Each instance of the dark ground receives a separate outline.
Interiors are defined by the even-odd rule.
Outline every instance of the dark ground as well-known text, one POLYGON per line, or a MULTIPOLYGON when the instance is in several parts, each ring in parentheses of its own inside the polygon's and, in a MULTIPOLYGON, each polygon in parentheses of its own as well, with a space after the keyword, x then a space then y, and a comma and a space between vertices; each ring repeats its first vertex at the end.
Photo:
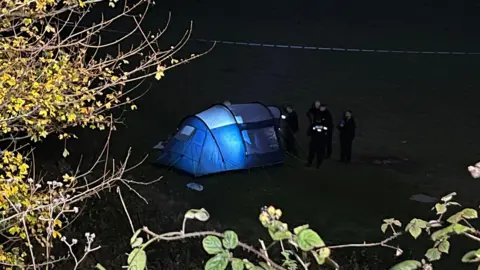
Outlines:
MULTIPOLYGON (((477 161, 480 155, 477 142, 480 129, 478 103, 480 96, 478 74, 480 56, 450 56, 328 52, 288 49, 256 48, 219 44, 209 55, 169 72, 164 80, 155 83, 149 93, 138 102, 139 111, 128 113, 126 124, 115 133, 112 145, 112 155, 120 159, 131 146, 136 160, 173 131, 184 116, 198 112, 213 104, 227 99, 237 103, 257 100, 269 104, 293 103, 299 113, 302 128, 298 135, 301 146, 306 148, 304 112, 315 98, 329 104, 336 121, 344 109, 352 108, 357 119, 358 135, 354 145, 354 162, 347 166, 328 160, 319 171, 304 169, 302 163, 290 157, 285 166, 219 175, 194 180, 204 185, 204 192, 190 191, 185 186, 192 178, 161 170, 147 164, 132 173, 132 177, 148 179, 164 174, 164 180, 142 191, 151 204, 146 206, 139 200, 132 199, 129 206, 132 212, 139 212, 136 226, 146 225, 163 231, 181 227, 177 217, 170 218, 178 223, 161 226, 155 221, 169 219, 173 208, 181 213, 191 208, 205 207, 222 228, 232 228, 239 232, 241 238, 257 243, 255 239, 265 236, 257 218, 261 206, 272 204, 283 209, 286 220, 294 226, 308 222, 326 241, 340 243, 382 240, 380 226, 382 218, 397 217, 405 224, 413 217, 433 218, 430 206, 410 201, 409 197, 417 192, 439 197, 453 191, 459 193, 458 200, 466 206, 477 207, 479 183, 469 177, 465 166, 477 161), (371 159, 393 157, 409 160, 394 166, 375 166, 371 159)), ((276 8, 257 7, 248 11, 237 7, 218 6, 209 9, 198 0, 193 8, 182 11, 179 5, 168 6, 174 12, 173 25, 184 27, 187 18, 196 19, 195 37, 201 38, 273 43, 396 49, 453 50, 480 51, 477 31, 472 24, 478 19, 458 14, 473 13, 475 9, 467 6, 451 6, 451 17, 438 10, 436 19, 422 19, 422 9, 413 10, 407 23, 398 19, 403 9, 397 15, 384 13, 381 17, 367 20, 348 15, 355 7, 342 13, 339 5, 330 4, 330 17, 322 7, 318 15, 311 9, 300 19, 294 14, 300 10, 279 4, 276 8)), ((73 151, 93 152, 104 143, 95 136, 85 135, 82 139, 86 144, 72 144, 73 151)), ((157 26, 162 9, 155 9, 156 14, 150 17, 147 27, 157 26)), ((207 45, 193 42, 186 50, 196 53, 205 49, 207 45)), ((446 261, 461 260, 456 253, 446 261)), ((338 145, 335 140, 334 159, 338 156, 338 145)), ((381 253, 390 263, 391 253, 381 253)), ((106 249, 101 257, 112 256, 106 249)), ((420 246, 424 252, 431 244, 420 246)), ((114 230, 129 230, 126 222, 123 228, 114 230)), ((158 253, 155 260, 162 260, 158 253)))

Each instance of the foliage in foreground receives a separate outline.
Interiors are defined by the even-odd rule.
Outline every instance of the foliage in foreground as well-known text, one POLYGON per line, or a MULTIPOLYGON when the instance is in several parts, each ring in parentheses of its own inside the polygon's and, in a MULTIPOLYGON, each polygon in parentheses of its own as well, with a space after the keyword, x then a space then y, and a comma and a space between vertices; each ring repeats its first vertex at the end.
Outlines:
MULTIPOLYGON (((67 132, 66 128, 78 126, 95 129, 113 129, 118 119, 112 117, 112 109, 128 106, 132 109, 137 108, 133 102, 142 95, 132 95, 134 91, 145 78, 154 76, 157 80, 161 79, 166 71, 202 55, 192 55, 183 61, 172 58, 186 43, 190 37, 191 27, 176 45, 163 49, 157 42, 166 31, 166 27, 157 33, 145 33, 141 26, 152 1, 124 2, 123 7, 116 7, 118 1, 90 0, 2 0, 0 4, 0 140, 11 144, 0 150, 0 231, 2 239, 0 247, 0 264, 7 269, 15 266, 22 268, 47 269, 65 257, 57 256, 53 248, 63 240, 71 252, 66 256, 74 259, 77 265, 95 248, 91 247, 95 234, 88 234, 87 240, 88 246, 84 256, 77 258, 71 250, 76 241, 68 244, 62 236, 62 230, 75 220, 85 200, 106 188, 110 188, 118 182, 127 185, 132 182, 122 178, 130 153, 123 162, 102 166, 102 174, 93 176, 94 168, 108 156, 107 145, 93 166, 85 171, 73 170, 55 179, 45 179, 35 172, 31 154, 26 152, 24 147, 19 147, 19 140, 26 139, 36 142, 50 134, 55 134, 63 141, 76 135, 67 132), (136 25, 129 33, 112 42, 102 42, 101 33, 113 23, 120 20, 131 20, 136 25), (93 25, 85 25, 84 18, 100 1, 119 11, 112 17, 99 20, 93 25), (125 49, 122 42, 133 35, 137 35, 138 44, 125 49)), ((62 156, 69 156, 66 147, 62 156)))
MULTIPOLYGON (((444 220, 448 208, 461 206, 452 200, 456 193, 450 193, 442 198, 433 208, 438 215, 438 219, 427 221, 416 218, 412 219, 407 225, 403 226, 401 222, 395 219, 385 219, 381 227, 382 232, 390 234, 384 240, 374 243, 334 245, 327 245, 319 234, 307 224, 290 229, 288 225, 281 221, 282 211, 271 206, 262 208, 259 219, 263 227, 267 229, 271 238, 271 243, 267 246, 264 240, 259 240, 261 246, 257 249, 240 241, 234 231, 228 230, 222 233, 212 231, 192 232, 186 233, 185 228, 186 221, 192 219, 203 221, 208 220, 209 214, 205 209, 191 210, 186 213, 181 231, 161 234, 154 233, 145 227, 136 231, 130 241, 133 250, 129 255, 127 261, 130 269, 146 269, 147 263, 146 248, 155 241, 170 241, 203 236, 202 246, 206 253, 212 256, 205 264, 205 270, 224 270, 230 265, 232 270, 271 270, 275 269, 280 270, 310 269, 314 264, 327 266, 333 269, 341 269, 339 264, 332 257, 334 249, 370 247, 379 246, 394 250, 397 257, 403 254, 403 249, 389 244, 405 233, 416 239, 423 234, 427 234, 434 245, 426 251, 424 258, 417 260, 407 260, 393 266, 389 270, 429 270, 434 269, 435 262, 441 259, 443 254, 448 254, 450 250, 450 238, 454 236, 465 236, 480 243, 480 232, 468 221, 479 217, 477 210, 470 208, 464 208, 444 220), (236 256, 239 249, 245 250, 254 254, 260 259, 256 262, 236 256), (269 249, 277 243, 281 248, 281 254, 270 254, 269 249), (150 239, 144 243, 141 233, 146 234, 150 239)), ((464 263, 476 264, 480 270, 480 249, 467 252, 460 260, 464 263)), ((96 266, 100 269, 105 269, 100 265, 96 266)))
POLYGON ((29 0, 23 1, 5 0, 0 2, 0 134, 3 140, 9 135, 11 139, 30 138, 35 142, 51 133, 58 133, 60 140, 71 136, 63 132, 64 128, 77 126, 104 129, 111 124, 110 111, 128 104, 132 110, 137 107, 132 102, 141 95, 132 96, 132 93, 145 78, 153 76, 160 80, 167 70, 200 56, 191 55, 188 59, 180 61, 172 58, 190 38, 190 28, 176 45, 165 49, 161 48, 157 43, 166 29, 155 33, 146 33, 140 28, 151 1, 139 1, 133 4, 126 0, 123 9, 114 6, 118 1, 110 1, 109 5, 121 10, 114 16, 100 21, 93 26, 83 27, 82 20, 95 4, 105 0, 84 1, 80 0, 29 0), (102 42, 101 34, 109 25, 120 20, 132 20, 136 26, 131 32, 112 42, 102 42), (121 42, 135 34, 140 36, 138 45, 122 49, 121 42))

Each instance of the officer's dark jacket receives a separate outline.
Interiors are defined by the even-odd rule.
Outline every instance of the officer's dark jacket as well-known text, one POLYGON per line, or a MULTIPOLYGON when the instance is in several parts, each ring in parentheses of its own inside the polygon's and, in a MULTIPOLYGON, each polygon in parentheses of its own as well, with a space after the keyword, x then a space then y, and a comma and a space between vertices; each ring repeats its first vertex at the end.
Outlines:
POLYGON ((355 138, 356 126, 355 120, 352 115, 352 117, 350 119, 344 118, 341 120, 344 121, 344 126, 342 127, 338 126, 338 128, 340 132, 340 139, 351 140, 352 140, 355 138))
POLYGON ((315 104, 312 104, 311 108, 307 111, 306 115, 310 121, 310 124, 314 123, 317 120, 321 119, 321 113, 320 109, 316 108, 315 109, 315 104))
POLYGON ((298 119, 297 113, 294 111, 290 112, 292 113, 287 113, 286 116, 286 121, 290 129, 290 131, 294 133, 298 131, 299 128, 298 119))
POLYGON ((319 112, 319 116, 322 120, 323 125, 324 125, 330 129, 330 131, 333 127, 333 119, 332 115, 328 109, 319 112))

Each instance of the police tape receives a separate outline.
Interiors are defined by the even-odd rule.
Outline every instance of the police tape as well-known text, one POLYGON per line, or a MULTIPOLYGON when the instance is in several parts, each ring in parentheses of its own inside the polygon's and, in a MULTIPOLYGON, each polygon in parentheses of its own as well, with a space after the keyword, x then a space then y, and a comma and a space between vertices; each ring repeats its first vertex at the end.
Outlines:
MULTIPOLYGON (((273 44, 263 43, 259 43, 240 41, 235 41, 215 40, 209 39, 191 38, 190 40, 206 43, 211 43, 229 45, 234 45, 256 47, 271 48, 298 49, 308 50, 315 51, 338 52, 363 53, 380 53, 403 54, 407 54, 440 55, 480 55, 480 52, 451 51, 433 51, 411 50, 402 50, 380 49, 351 48, 329 47, 310 46, 302 45, 273 44)), ((132 32, 118 30, 106 29, 101 29, 100 32, 109 32, 113 33, 128 34, 132 32)), ((86 29, 86 26, 78 25, 78 28, 86 29)), ((142 36, 142 33, 133 33, 133 35, 137 35, 142 36)))
POLYGON ((352 52, 375 53, 383 53, 406 54, 445 55, 480 55, 480 52, 474 52, 452 51, 431 51, 409 50, 400 50, 378 49, 347 48, 331 47, 306 46, 302 45, 269 44, 263 43, 242 42, 217 40, 198 39, 194 40, 201 42, 221 44, 230 45, 237 45, 254 47, 277 48, 299 49, 308 50, 328 51, 333 52, 352 52))

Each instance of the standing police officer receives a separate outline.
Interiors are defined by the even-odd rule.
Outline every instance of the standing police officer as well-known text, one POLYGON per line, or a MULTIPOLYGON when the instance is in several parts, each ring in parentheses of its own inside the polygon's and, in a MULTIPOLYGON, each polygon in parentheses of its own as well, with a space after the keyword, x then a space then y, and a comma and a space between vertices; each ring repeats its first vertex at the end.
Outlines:
POLYGON ((320 118, 316 118, 310 127, 310 131, 309 134, 310 138, 309 149, 308 161, 307 165, 309 168, 312 164, 316 156, 316 167, 319 168, 322 163, 325 154, 326 132, 328 129, 322 122, 320 118))
POLYGON ((326 138, 325 147, 326 151, 325 154, 325 158, 330 158, 332 153, 332 144, 334 127, 332 114, 330 112, 327 106, 327 105, 322 103, 319 108, 320 112, 319 114, 321 119, 322 119, 322 124, 328 129, 324 132, 326 133, 326 138))
POLYGON ((285 122, 285 132, 284 130, 285 138, 285 150, 289 153, 293 155, 297 155, 296 146, 295 148, 296 144, 295 134, 298 130, 299 129, 298 118, 296 111, 294 110, 292 106, 288 105, 284 107, 285 115, 281 117, 284 118, 285 122))

